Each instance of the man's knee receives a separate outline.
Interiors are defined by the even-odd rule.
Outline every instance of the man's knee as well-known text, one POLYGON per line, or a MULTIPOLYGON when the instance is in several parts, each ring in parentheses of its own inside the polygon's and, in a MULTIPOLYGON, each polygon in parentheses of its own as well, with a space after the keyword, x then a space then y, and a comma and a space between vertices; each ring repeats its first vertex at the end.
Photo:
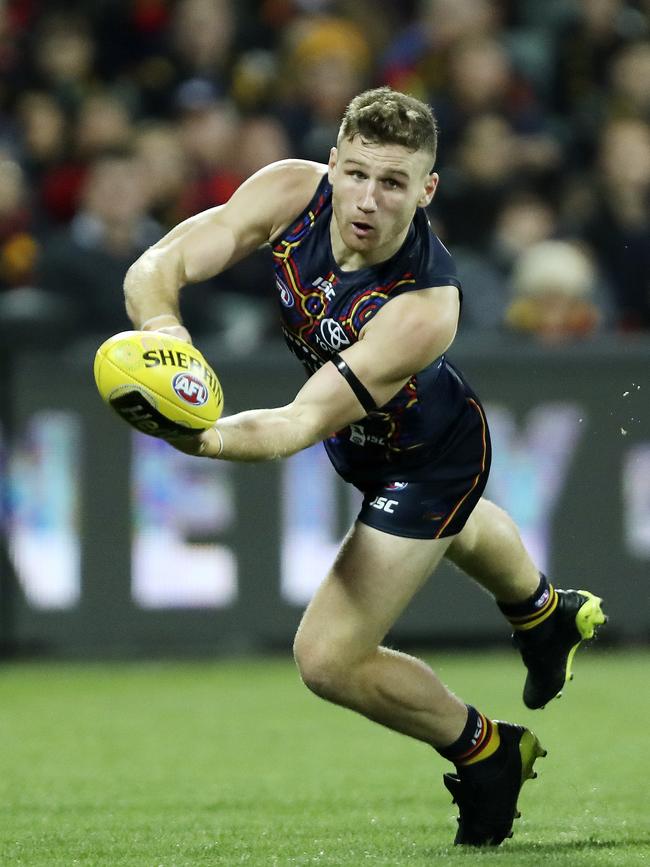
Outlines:
POLYGON ((337 702, 343 701, 348 690, 352 675, 352 666, 345 659, 344 652, 332 645, 327 645, 298 634, 294 643, 294 657, 303 683, 315 694, 330 701, 337 702))

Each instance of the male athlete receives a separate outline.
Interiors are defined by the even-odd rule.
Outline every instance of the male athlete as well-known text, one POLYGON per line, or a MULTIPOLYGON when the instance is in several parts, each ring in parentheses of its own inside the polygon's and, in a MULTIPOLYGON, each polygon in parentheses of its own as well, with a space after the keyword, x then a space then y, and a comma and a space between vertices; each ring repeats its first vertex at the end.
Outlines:
POLYGON ((380 645, 387 632, 444 556, 450 559, 492 593, 510 624, 528 670, 523 699, 529 708, 540 708, 558 694, 568 676, 575 648, 604 620, 599 599, 586 591, 556 590, 534 566, 510 517, 482 496, 490 465, 490 438, 480 399, 444 355, 455 337, 462 295, 451 255, 430 229, 424 209, 436 193, 436 121, 426 104, 385 87, 364 92, 349 103, 327 165, 299 160, 276 162, 247 179, 228 202, 184 221, 134 263, 125 282, 126 307, 136 328, 164 331, 189 340, 179 316, 179 291, 183 285, 214 276, 267 242, 272 246, 283 331, 289 347, 305 366, 310 378, 287 406, 243 412, 223 419, 204 434, 172 440, 172 444, 189 453, 233 461, 257 461, 289 456, 322 440, 338 474, 364 492, 363 505, 331 569, 306 610, 295 640, 295 657, 303 681, 315 693, 401 733, 429 743, 457 769, 443 778, 460 811, 456 844, 499 845, 511 832, 519 792, 543 749, 530 729, 490 719, 452 694, 424 662, 380 645))

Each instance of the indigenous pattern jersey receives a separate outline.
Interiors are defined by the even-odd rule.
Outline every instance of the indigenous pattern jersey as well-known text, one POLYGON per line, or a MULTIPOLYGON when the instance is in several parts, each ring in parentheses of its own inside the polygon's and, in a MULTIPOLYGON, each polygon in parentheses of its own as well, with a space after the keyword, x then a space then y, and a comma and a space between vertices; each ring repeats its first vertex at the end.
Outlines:
MULTIPOLYGON (((275 276, 281 309, 283 334, 290 348, 311 374, 336 354, 358 340, 361 330, 383 305, 401 294, 423 288, 450 285, 460 287, 451 255, 431 230, 424 209, 418 208, 406 239, 400 250, 387 261, 356 271, 342 271, 337 265, 331 249, 332 189, 325 174, 305 211, 290 225, 273 245, 275 276)), ((440 471, 439 461, 450 444, 462 434, 469 397, 474 397, 458 372, 442 356, 412 378, 388 403, 328 438, 324 443, 333 465, 344 478, 362 486, 372 481, 427 479, 427 467, 434 463, 440 471)), ((469 424, 476 424, 476 413, 470 411, 469 424)))

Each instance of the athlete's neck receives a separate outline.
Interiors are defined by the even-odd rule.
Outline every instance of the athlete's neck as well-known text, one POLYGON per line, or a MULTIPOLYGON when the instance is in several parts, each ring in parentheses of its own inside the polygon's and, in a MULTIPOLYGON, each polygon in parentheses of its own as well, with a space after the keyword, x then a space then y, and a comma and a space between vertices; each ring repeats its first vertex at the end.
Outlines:
POLYGON ((344 271, 354 271, 376 265, 389 259, 400 250, 409 232, 410 223, 399 236, 393 238, 387 243, 376 248, 365 250, 354 250, 345 243, 340 233, 335 215, 333 213, 330 224, 330 237, 333 256, 339 268, 344 271))

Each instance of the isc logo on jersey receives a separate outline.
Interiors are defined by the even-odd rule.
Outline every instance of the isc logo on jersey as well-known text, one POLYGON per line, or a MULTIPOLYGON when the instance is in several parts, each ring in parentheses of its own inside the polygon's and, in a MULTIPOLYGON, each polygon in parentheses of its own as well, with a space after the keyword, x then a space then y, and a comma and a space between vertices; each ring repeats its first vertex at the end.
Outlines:
POLYGON ((184 401, 194 406, 200 406, 206 403, 208 396, 208 390, 204 383, 194 375, 184 373, 180 373, 175 375, 172 381, 172 386, 176 394, 184 401))

